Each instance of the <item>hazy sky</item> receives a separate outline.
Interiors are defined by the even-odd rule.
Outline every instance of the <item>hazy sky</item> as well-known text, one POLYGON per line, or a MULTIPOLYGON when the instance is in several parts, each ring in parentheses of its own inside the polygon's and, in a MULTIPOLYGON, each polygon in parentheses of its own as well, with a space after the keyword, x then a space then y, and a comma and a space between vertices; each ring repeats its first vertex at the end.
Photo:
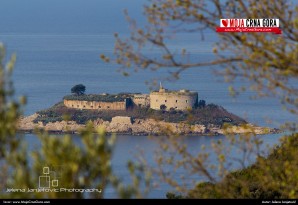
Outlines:
MULTIPOLYGON (((128 9, 129 13, 138 19, 142 18, 142 6, 146 0, 0 0, 0 33, 12 33, 16 32, 20 33, 54 33, 58 32, 67 33, 77 32, 82 33, 95 33, 102 29, 111 29, 111 26, 105 26, 108 24, 115 24, 115 29, 113 32, 125 29, 128 29, 124 19, 123 10, 128 9)), ((112 32, 111 30, 107 30, 106 32, 112 32)))

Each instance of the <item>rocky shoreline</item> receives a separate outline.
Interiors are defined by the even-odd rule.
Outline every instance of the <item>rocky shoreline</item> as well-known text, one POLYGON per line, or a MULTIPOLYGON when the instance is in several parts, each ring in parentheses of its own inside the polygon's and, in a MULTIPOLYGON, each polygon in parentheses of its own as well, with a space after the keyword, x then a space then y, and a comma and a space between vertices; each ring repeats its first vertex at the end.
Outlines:
MULTIPOLYGON (((119 116, 112 118, 111 122, 100 119, 93 121, 94 127, 104 127, 107 133, 129 134, 132 135, 160 135, 168 131, 176 134, 185 135, 217 135, 224 134, 225 131, 219 127, 211 124, 207 126, 198 124, 192 125, 185 123, 172 123, 161 121, 157 121, 153 119, 135 119, 133 120, 129 117, 119 116)), ((44 125, 42 122, 34 123, 34 119, 39 115, 35 114, 29 116, 20 118, 17 127, 19 132, 25 132, 30 133, 36 129, 43 129, 51 133, 78 133, 80 129, 84 128, 86 126, 72 121, 51 122, 44 125)), ((229 127, 228 132, 230 133, 239 134, 243 133, 252 132, 259 135, 261 134, 278 133, 280 130, 266 127, 261 127, 250 124, 246 126, 239 127, 235 126, 229 127)))

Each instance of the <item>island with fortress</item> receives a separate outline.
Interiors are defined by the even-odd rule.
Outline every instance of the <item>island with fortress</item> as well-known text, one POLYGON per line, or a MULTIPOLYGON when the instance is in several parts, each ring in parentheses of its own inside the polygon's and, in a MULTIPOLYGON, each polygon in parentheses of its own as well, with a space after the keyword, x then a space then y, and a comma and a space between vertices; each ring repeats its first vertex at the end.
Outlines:
POLYGON ((52 132, 64 133, 65 132, 76 133, 81 129, 85 127, 88 121, 92 122, 95 127, 102 127, 109 133, 117 133, 137 135, 161 135, 165 130, 177 134, 181 134, 188 135, 192 134, 197 135, 212 135, 223 134, 226 132, 237 133, 252 132, 256 134, 276 133, 279 130, 266 127, 261 127, 247 123, 245 120, 229 112, 222 107, 214 104, 206 104, 205 100, 199 100, 197 92, 184 89, 177 91, 165 89, 160 83, 159 90, 152 91, 150 94, 132 93, 106 94, 70 95, 64 97, 63 101, 58 103, 49 109, 39 111, 31 116, 23 117, 19 120, 18 126, 18 130, 27 132, 31 132, 37 128, 52 132))

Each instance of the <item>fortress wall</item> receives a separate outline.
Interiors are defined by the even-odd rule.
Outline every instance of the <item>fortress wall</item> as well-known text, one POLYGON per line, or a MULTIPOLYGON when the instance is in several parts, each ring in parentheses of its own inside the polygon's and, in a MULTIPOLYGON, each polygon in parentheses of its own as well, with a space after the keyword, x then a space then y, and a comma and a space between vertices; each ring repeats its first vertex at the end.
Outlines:
POLYGON ((183 93, 185 94, 178 93, 164 92, 166 93, 160 92, 152 92, 150 95, 150 108, 157 110, 160 110, 160 106, 164 104, 165 105, 167 110, 171 108, 173 108, 177 110, 184 110, 189 109, 194 107, 197 101, 198 96, 197 93, 183 93))
POLYGON ((126 102, 106 102, 88 101, 69 100, 64 100, 64 105, 69 108, 81 109, 85 109, 102 110, 126 110, 126 102))
POLYGON ((147 107, 151 104, 150 103, 149 95, 145 94, 140 94, 138 95, 134 95, 133 99, 132 99, 134 104, 141 107, 147 107))

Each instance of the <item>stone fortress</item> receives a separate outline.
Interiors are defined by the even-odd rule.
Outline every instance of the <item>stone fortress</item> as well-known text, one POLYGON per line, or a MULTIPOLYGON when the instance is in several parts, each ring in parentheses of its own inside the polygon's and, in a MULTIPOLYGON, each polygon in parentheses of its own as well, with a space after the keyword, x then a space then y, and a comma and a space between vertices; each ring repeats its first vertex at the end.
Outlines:
POLYGON ((166 109, 167 110, 173 109, 178 110, 184 110, 191 109, 197 106, 198 102, 198 93, 196 92, 191 91, 187 90, 174 91, 170 91, 160 86, 160 87, 159 91, 154 91, 150 93, 150 108, 153 109, 158 110, 162 108, 166 109))
MULTIPOLYGON (((119 98, 118 96, 115 96, 115 100, 109 102, 101 100, 100 98, 97 100, 91 100, 69 99, 64 99, 64 105, 69 108, 80 109, 106 110, 126 110, 130 108, 135 106, 144 107, 150 107, 151 109, 158 110, 164 109, 165 110, 184 110, 191 109, 196 107, 198 103, 198 93, 196 92, 187 90, 173 91, 166 89, 160 84, 160 87, 158 91, 153 91, 149 94, 132 94, 127 97, 123 98, 119 98)), ((102 96, 107 95, 106 93, 102 96)))
POLYGON ((64 105, 69 108, 80 109, 84 109, 103 110, 125 110, 129 107, 126 102, 127 101, 119 102, 107 102, 95 101, 77 100, 70 100, 64 99, 64 105))

